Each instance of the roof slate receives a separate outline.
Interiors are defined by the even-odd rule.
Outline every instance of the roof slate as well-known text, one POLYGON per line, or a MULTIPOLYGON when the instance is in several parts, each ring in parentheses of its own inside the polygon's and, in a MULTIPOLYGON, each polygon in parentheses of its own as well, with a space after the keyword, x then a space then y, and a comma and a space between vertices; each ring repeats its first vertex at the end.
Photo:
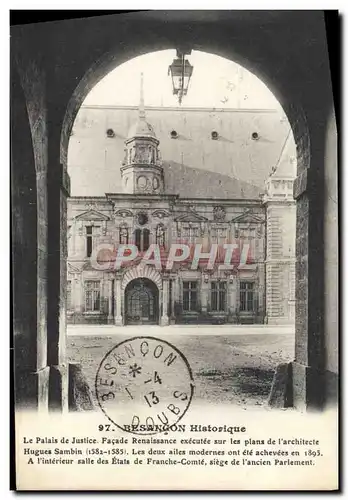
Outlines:
MULTIPOLYGON (((294 170, 289 158, 296 156, 295 145, 289 124, 281 112, 274 110, 262 110, 183 108, 146 108, 146 120, 152 125, 159 140, 164 169, 166 194, 178 194, 182 197, 223 198, 258 198, 264 191, 264 182, 274 168, 282 161, 281 171, 294 170), (218 131, 218 140, 212 140, 211 131, 218 131), (176 140, 171 138, 172 129, 178 133, 176 140), (258 132, 259 139, 252 139, 252 132, 258 132)), ((87 106, 81 108, 76 118, 68 152, 68 164, 73 196, 101 196, 107 192, 122 192, 120 169, 124 153, 124 141, 131 125, 137 121, 138 113, 137 107, 109 107, 87 106), (110 127, 115 133, 114 138, 108 138, 106 132, 110 127)))

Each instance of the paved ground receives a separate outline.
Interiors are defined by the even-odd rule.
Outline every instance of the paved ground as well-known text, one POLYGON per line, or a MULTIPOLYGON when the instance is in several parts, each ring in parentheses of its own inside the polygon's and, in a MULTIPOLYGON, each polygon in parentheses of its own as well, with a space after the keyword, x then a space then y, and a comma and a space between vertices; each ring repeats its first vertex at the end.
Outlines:
POLYGON ((266 406, 275 368, 279 363, 294 360, 294 334, 289 328, 279 327, 275 329, 268 327, 243 326, 231 327, 199 327, 199 336, 197 327, 129 327, 118 329, 123 331, 114 335, 115 327, 87 327, 75 326, 69 328, 68 345, 68 357, 70 362, 81 363, 94 396, 94 379, 99 364, 107 351, 127 336, 144 335, 156 336, 170 342, 183 352, 191 366, 196 385, 195 400, 209 404, 226 403, 245 408, 252 406, 266 406))
POLYGON ((172 325, 167 327, 163 327, 155 325, 145 326, 134 326, 118 327, 114 325, 68 325, 67 331, 69 335, 90 335, 94 336, 115 335, 124 335, 128 336, 145 335, 159 336, 160 337, 170 335, 195 335, 195 329, 199 336, 206 335, 249 335, 250 333, 257 334, 294 334, 294 326, 254 325, 172 325))

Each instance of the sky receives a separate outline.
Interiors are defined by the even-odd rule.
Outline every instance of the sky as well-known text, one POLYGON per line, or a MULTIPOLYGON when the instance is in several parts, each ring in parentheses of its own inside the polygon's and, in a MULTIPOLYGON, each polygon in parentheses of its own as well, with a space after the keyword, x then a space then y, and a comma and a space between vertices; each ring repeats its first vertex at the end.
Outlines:
MULTIPOLYGON (((182 107, 246 108, 269 109, 281 109, 280 105, 272 93, 260 79, 241 66, 224 58, 208 53, 197 51, 192 51, 191 55, 185 56, 194 67, 187 95, 183 98, 182 107)), ((143 55, 130 60, 116 68, 107 75, 93 88, 84 101, 83 105, 139 105, 140 74, 144 74, 144 86, 145 106, 156 106, 175 107, 179 106, 177 96, 173 96, 171 78, 168 74, 168 67, 176 56, 176 50, 164 50, 143 55)))

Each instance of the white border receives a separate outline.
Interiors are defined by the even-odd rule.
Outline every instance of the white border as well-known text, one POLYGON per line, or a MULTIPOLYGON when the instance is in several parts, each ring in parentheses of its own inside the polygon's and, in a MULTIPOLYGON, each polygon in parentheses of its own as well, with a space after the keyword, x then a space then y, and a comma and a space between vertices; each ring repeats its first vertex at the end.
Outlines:
MULTIPOLYGON (((8 491, 9 485, 9 411, 8 405, 9 395, 9 290, 6 285, 9 274, 10 243, 9 238, 9 191, 10 187, 9 182, 9 68, 9 10, 28 9, 32 10, 41 9, 57 10, 66 9, 121 9, 158 9, 169 10, 188 9, 211 10, 212 1, 202 0, 193 2, 189 0, 172 2, 148 1, 145 6, 141 0, 136 1, 116 2, 112 0, 96 2, 85 0, 36 1, 30 2, 23 0, 15 0, 9 1, 3 0, 0 11, 1 34, 2 38, 0 46, 2 67, 1 89, 0 96, 2 100, 1 133, 1 144, 2 160, 0 180, 0 203, 2 243, 0 249, 2 280, 0 307, 1 329, 2 340, 1 351, 2 360, 0 364, 2 387, 1 396, 3 405, 1 415, 1 444, 0 479, 2 498, 8 497, 12 494, 8 491)), ((341 14, 344 15, 347 3, 341 0, 334 2, 315 0, 304 2, 299 0, 280 4, 278 0, 260 2, 248 0, 233 2, 225 0, 214 0, 214 10, 245 10, 302 10, 339 9, 341 14)), ((341 225, 342 245, 346 248, 348 236, 348 216, 347 212, 348 200, 342 195, 343 209, 341 213, 341 225)), ((343 175, 344 165, 340 164, 340 177, 342 189, 348 193, 348 174, 343 175)), ((345 267, 341 277, 343 289, 348 277, 348 266, 345 267)), ((343 42, 343 63, 347 52, 347 38, 342 32, 343 42)), ((343 99, 345 105, 341 118, 342 122, 346 115, 347 101, 343 99)), ((348 143, 346 127, 345 136, 340 139, 342 145, 348 143)), ((348 310, 348 300, 345 296, 342 310, 348 310)), ((343 461, 344 469, 341 474, 346 477, 347 467, 347 461, 343 461)), ((345 340, 345 348, 341 356, 347 360, 346 352, 348 342, 345 340)), ((348 384, 344 384, 345 390, 344 397, 348 395, 348 384)), ((342 92, 346 74, 345 70, 342 79, 342 92)), ((345 256, 343 252, 341 258, 343 264, 345 256)), ((342 150, 341 163, 345 158, 342 150)), ((89 498, 98 497, 98 495, 89 495, 89 498)), ((125 495, 116 494, 120 498, 125 495)), ((344 329, 342 323, 342 337, 344 329)), ((40 495, 41 499, 47 495, 40 495)), ((346 439, 343 446, 347 444, 346 439)))

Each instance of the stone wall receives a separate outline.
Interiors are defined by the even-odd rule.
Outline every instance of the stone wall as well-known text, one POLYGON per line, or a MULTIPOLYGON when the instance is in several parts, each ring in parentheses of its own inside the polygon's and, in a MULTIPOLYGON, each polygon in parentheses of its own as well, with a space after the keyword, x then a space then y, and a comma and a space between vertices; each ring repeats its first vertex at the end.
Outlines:
POLYGON ((268 324, 294 323, 295 295, 295 239, 296 207, 294 202, 281 203, 277 202, 273 203, 270 201, 267 205, 267 247, 266 270, 266 279, 267 297, 266 301, 267 317, 268 324))
MULTIPOLYGON (((117 247, 126 232, 128 244, 135 244, 134 232, 136 228, 148 228, 150 232, 149 244, 156 244, 158 226, 162 226, 164 237, 164 244, 161 248, 161 255, 164 259, 173 243, 186 244, 194 250, 196 244, 202 244, 201 252, 209 252, 213 243, 219 245, 215 264, 212 270, 206 269, 207 262, 195 270, 191 270, 191 262, 176 264, 168 276, 170 284, 166 300, 166 307, 173 321, 202 323, 215 321, 237 323, 263 323, 265 314, 265 213, 261 201, 249 200, 240 205, 239 201, 182 199, 171 196, 162 196, 109 194, 105 197, 71 197, 68 203, 68 280, 70 280, 73 305, 68 312, 68 321, 75 323, 111 323, 117 309, 112 307, 116 297, 107 283, 115 279, 114 262, 107 264, 103 271, 97 271, 93 259, 86 256, 86 227, 92 227, 94 252, 104 244, 117 247), (84 296, 85 280, 99 280, 101 289, 99 312, 91 313, 84 312, 84 296), (210 301, 211 281, 222 280, 226 283, 226 306, 224 312, 213 312, 210 301), (190 314, 185 313, 182 306, 183 286, 184 280, 193 280, 197 282, 197 312, 190 314), (253 282, 255 286, 253 311, 240 311, 239 297, 240 293, 239 282, 244 280, 253 282), (236 243, 239 247, 234 254, 233 261, 234 270, 219 271, 218 266, 224 262, 223 245, 236 243), (138 214, 146 215, 147 221, 144 227, 138 224, 138 214)), ((122 277, 128 267, 137 266, 140 260, 120 271, 122 277)), ((165 273, 165 259, 162 264, 162 279, 165 273)))

